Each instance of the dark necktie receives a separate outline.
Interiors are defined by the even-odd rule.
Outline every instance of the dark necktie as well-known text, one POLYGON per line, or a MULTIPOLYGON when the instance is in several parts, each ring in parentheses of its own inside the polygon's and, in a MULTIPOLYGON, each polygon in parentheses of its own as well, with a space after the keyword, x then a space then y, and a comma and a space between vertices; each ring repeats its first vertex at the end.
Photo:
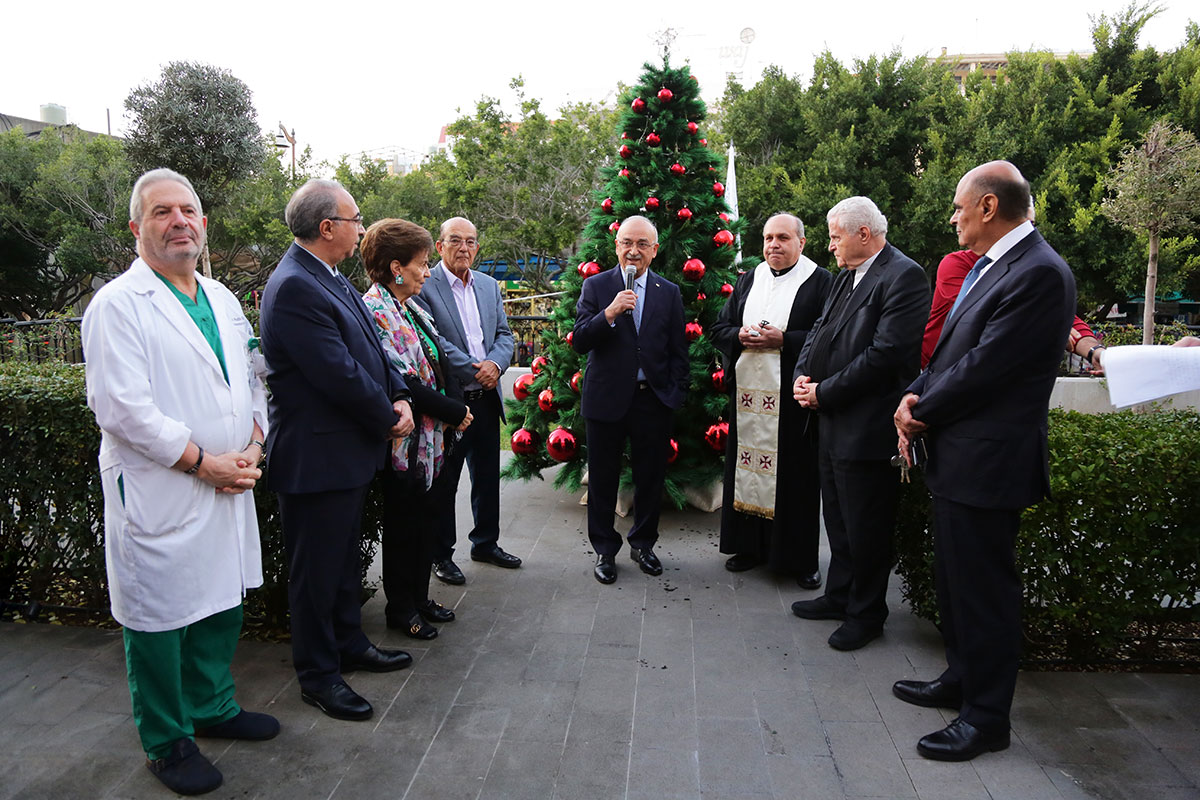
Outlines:
POLYGON ((991 259, 985 255, 978 259, 978 260, 964 279, 962 286, 954 304, 946 320, 948 321, 953 318, 955 313, 971 288, 980 276, 983 270, 988 264, 992 263, 991 259))

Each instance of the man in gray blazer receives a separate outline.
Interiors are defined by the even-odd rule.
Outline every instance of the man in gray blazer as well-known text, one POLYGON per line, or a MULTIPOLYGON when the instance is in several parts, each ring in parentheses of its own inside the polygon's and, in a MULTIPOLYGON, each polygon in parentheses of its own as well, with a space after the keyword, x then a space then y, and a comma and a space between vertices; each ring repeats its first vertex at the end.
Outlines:
MULTIPOLYGON (((514 344, 503 308, 499 284, 492 277, 471 269, 479 248, 476 226, 461 216, 443 222, 435 247, 441 257, 416 300, 430 312, 445 343, 451 374, 446 377, 462 386, 464 400, 474 414, 474 422, 452 450, 442 470, 449 485, 456 492, 465 460, 471 475, 471 500, 474 524, 470 534, 472 560, 507 568, 518 568, 522 561, 499 547, 499 430, 504 416, 503 393, 498 381, 511 362, 514 344)), ((463 584, 466 578, 451 557, 458 537, 453 506, 445 516, 433 557, 435 577, 448 584, 463 584)))

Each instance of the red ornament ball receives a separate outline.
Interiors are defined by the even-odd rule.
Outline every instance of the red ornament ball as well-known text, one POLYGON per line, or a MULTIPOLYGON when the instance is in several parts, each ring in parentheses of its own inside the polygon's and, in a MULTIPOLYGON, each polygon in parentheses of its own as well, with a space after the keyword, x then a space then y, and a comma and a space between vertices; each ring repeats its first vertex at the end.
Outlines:
POLYGON ((707 146, 708 143, 706 138, 701 138, 700 137, 699 142, 702 146, 707 146))
POLYGON ((521 455, 531 455, 537 450, 537 438, 535 433, 524 428, 520 428, 515 432, 511 438, 511 452, 521 455))
POLYGON ((722 197, 725 193, 725 187, 722 183, 718 181, 713 183, 712 190, 714 195, 718 197, 722 197))
POLYGON ((725 387, 724 386, 725 371, 722 369, 718 369, 711 374, 712 384, 717 391, 724 391, 725 387))
POLYGON ((719 212, 717 216, 722 221, 728 223, 730 219, 729 215, 724 212, 719 212))
POLYGON ((707 295, 703 292, 698 292, 696 296, 696 302, 702 302, 707 299, 707 295))
POLYGON ((689 341, 693 342, 700 338, 704 333, 702 325, 698 322, 694 321, 686 324, 685 327, 685 335, 689 341))
POLYGON ((615 221, 610 224, 609 228, 609 232, 613 234, 617 233, 620 227, 620 221, 615 221))
POLYGON ((660 101, 664 103, 670 103, 674 97, 674 93, 669 89, 664 87, 657 92, 657 96, 660 101))
POLYGON ((646 102, 640 97, 634 99, 631 104, 631 108, 634 113, 642 114, 646 108, 646 102))
POLYGON ((682 175, 686 172, 686 168, 680 163, 676 162, 671 165, 670 171, 676 175, 682 175))
POLYGON ((619 137, 623 140, 628 140, 632 137, 626 132, 622 132, 621 137, 619 137))
POLYGON ((722 421, 713 424, 707 430, 704 437, 707 444, 715 451, 720 452, 724 451, 728 434, 729 426, 727 422, 722 421))
POLYGON ((618 174, 621 177, 626 178, 630 177, 630 171, 626 168, 622 168, 618 174))
POLYGON ((568 331, 564 338, 565 343, 569 346, 572 345, 573 339, 573 331, 568 331))
POLYGON ((706 268, 703 262, 697 258, 690 258, 682 265, 682 273, 684 278, 690 281, 698 282, 705 276, 706 268))
POLYGON ((679 447, 678 442, 674 439, 670 439, 668 443, 668 449, 667 464, 673 464, 678 459, 679 453, 679 447))
POLYGON ((542 411, 549 412, 553 410, 555 406, 553 390, 549 389, 545 389, 540 392, 538 396, 538 406, 542 411))
POLYGON ((656 132, 650 132, 646 137, 646 143, 650 146, 657 146, 661 143, 661 139, 656 132))
POLYGON ((541 371, 549 364, 548 359, 544 356, 537 356, 531 363, 530 367, 532 375, 540 375, 541 371))
POLYGON ((720 289, 720 294, 725 297, 730 297, 734 291, 734 287, 728 283, 724 283, 720 289))
POLYGON ((606 213, 612 213, 613 209, 613 201, 611 197, 606 197, 601 203, 601 209, 606 213))
POLYGON ((676 216, 681 221, 686 221, 691 219, 693 215, 692 211, 686 207, 678 209, 676 216))
POLYGON ((627 145, 622 145, 619 151, 620 157, 626 159, 630 158, 634 151, 627 145))
POLYGON ((660 201, 657 197, 651 196, 646 199, 645 204, 645 209, 652 211, 658 210, 660 206, 660 201))
POLYGON ((528 398, 531 387, 535 379, 535 374, 527 374, 519 376, 514 382, 513 389, 513 394, 515 399, 523 402, 528 398))
POLYGON ((578 274, 585 279, 601 272, 601 267, 597 262, 591 261, 587 261, 578 265, 577 270, 578 274))
POLYGON ((572 375, 569 384, 571 389, 577 394, 579 394, 581 390, 582 373, 578 371, 572 375))
POLYGON ((694 135, 698 133, 699 125, 695 122, 687 122, 687 129, 690 134, 694 135))
POLYGON ((566 429, 559 427, 554 431, 550 433, 547 443, 547 451, 551 458, 560 462, 568 461, 576 457, 578 453, 578 443, 574 434, 566 429))
POLYGON ((718 246, 722 246, 731 245, 735 239, 734 234, 728 230, 720 230, 712 237, 714 243, 718 246))

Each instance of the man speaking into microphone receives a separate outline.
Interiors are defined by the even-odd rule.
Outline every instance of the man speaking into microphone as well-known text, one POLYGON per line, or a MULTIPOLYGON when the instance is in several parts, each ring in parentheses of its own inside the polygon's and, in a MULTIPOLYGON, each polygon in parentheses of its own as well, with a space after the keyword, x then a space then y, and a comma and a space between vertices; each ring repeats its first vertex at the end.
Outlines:
POLYGON ((577 308, 572 343, 577 352, 588 356, 583 383, 581 412, 586 421, 588 472, 588 535, 597 557, 594 575, 599 582, 611 585, 617 578, 615 557, 621 547, 621 537, 613 526, 623 450, 628 439, 634 487, 634 523, 628 535, 632 558, 646 574, 660 575, 663 567, 653 548, 657 540, 660 505, 666 469, 673 411, 683 405, 689 374, 681 292, 675 284, 648 269, 658 250, 656 227, 643 216, 631 216, 621 224, 615 241, 619 266, 584 280, 577 308))

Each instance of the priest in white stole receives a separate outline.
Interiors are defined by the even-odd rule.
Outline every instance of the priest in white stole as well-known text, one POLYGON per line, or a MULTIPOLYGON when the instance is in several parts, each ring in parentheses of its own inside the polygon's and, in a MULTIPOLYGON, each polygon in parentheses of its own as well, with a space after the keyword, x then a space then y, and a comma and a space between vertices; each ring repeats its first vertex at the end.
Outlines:
POLYGON ((725 562, 729 571, 743 571, 765 563, 775 571, 795 576, 802 588, 819 588, 819 486, 816 451, 818 418, 793 400, 792 374, 809 330, 820 315, 832 283, 832 275, 802 254, 805 241, 803 223, 791 214, 775 214, 763 226, 764 262, 739 277, 733 293, 710 332, 725 358, 724 384, 729 394, 729 434, 726 454, 720 552, 732 556, 725 562))

